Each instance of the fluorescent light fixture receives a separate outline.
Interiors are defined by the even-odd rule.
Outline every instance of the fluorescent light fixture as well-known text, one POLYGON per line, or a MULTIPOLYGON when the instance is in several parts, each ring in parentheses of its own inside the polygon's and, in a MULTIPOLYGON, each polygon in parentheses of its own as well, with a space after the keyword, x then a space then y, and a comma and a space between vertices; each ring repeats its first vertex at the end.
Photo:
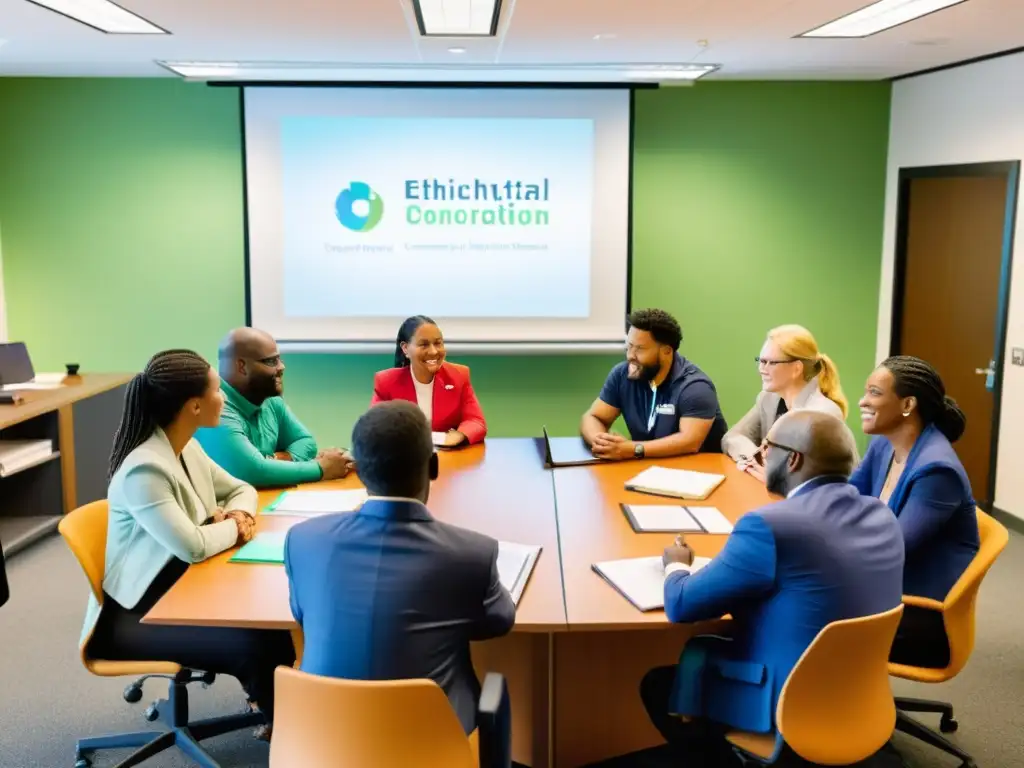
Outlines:
POLYGON ((109 0, 27 0, 31 3, 54 12, 108 34, 128 34, 159 35, 170 33, 109 0))
POLYGON ((501 4, 501 0, 412 0, 418 27, 421 35, 426 36, 494 36, 496 33, 501 4))
POLYGON ((879 0, 872 4, 802 34, 798 37, 835 38, 859 38, 869 36, 962 3, 968 0, 879 0))
POLYGON ((668 83, 691 82, 718 69, 718 65, 671 65, 649 64, 587 65, 471 65, 447 64, 419 65, 377 64, 371 65, 286 62, 183 62, 159 61, 160 65, 187 79, 256 82, 337 82, 513 83, 529 82, 558 84, 573 83, 668 83))

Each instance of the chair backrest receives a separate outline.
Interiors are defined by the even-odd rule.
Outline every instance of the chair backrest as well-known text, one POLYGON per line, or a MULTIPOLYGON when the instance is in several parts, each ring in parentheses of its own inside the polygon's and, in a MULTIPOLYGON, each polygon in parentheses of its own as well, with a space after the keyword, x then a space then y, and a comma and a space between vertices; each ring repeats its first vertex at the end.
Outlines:
POLYGON ((316 766, 413 766, 420 768, 475 768, 478 760, 443 690, 431 680, 367 681, 344 680, 313 675, 287 667, 278 667, 275 674, 275 707, 274 730, 270 753, 270 768, 309 768, 316 766))
POLYGON ((103 602, 102 584, 105 571, 105 556, 108 522, 108 504, 106 500, 99 500, 80 507, 65 515, 59 523, 58 530, 79 562, 88 580, 93 593, 99 603, 103 602))
POLYGON ((966 664, 973 650, 975 639, 975 608, 978 591, 987 572, 1008 543, 1009 535, 1007 529, 995 519, 979 509, 976 513, 979 530, 980 547, 974 558, 954 585, 943 602, 943 617, 950 650, 950 662, 945 671, 945 678, 950 678, 958 674, 966 664))
POLYGON ((779 699, 776 718, 779 730, 789 747, 805 760, 822 765, 847 765, 867 758, 883 746, 892 734, 896 718, 895 707, 888 674, 888 657, 903 609, 902 604, 884 613, 853 619, 832 622, 821 630, 814 641, 805 651, 788 677, 779 699))

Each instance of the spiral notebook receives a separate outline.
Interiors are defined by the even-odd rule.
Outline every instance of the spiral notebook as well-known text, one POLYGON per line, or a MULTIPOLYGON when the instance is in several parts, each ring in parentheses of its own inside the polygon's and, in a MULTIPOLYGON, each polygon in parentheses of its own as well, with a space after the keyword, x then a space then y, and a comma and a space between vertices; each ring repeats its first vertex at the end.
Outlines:
POLYGON ((688 499, 701 500, 706 499, 725 479, 724 475, 653 466, 646 469, 625 483, 625 489, 657 495, 688 499))

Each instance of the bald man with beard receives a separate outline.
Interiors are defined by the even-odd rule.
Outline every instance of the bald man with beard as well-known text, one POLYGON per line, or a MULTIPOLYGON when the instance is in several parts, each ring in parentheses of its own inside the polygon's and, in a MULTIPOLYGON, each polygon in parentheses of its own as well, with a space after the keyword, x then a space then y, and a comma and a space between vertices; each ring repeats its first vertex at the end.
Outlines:
POLYGON ((764 446, 767 489, 783 499, 752 511, 739 518, 722 551, 707 566, 691 574, 693 553, 681 538, 665 552, 665 612, 670 621, 692 623, 732 615, 728 637, 696 636, 685 645, 678 666, 653 669, 641 683, 641 695, 652 721, 670 743, 698 765, 729 765, 731 753, 721 736, 731 728, 767 734, 776 730, 774 717, 781 690, 796 662, 826 624, 884 612, 901 605, 904 552, 901 530, 892 512, 876 498, 863 496, 847 482, 854 466, 855 443, 848 426, 830 414, 805 410, 786 413, 769 430, 764 446))
POLYGON ((288 407, 282 399, 284 366, 275 340, 268 333, 244 326, 231 331, 220 344, 218 355, 225 405, 218 428, 199 429, 196 437, 208 455, 231 475, 256 487, 279 487, 344 477, 353 466, 351 456, 337 448, 319 450, 312 435, 288 407))

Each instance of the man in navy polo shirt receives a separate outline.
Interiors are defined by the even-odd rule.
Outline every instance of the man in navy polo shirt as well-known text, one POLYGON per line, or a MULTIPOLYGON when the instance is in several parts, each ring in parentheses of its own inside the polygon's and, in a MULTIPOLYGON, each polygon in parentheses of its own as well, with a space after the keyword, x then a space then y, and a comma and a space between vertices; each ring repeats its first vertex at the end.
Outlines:
POLYGON ((630 315, 626 347, 626 360, 612 369, 599 396, 582 418, 581 434, 596 457, 612 460, 667 457, 699 452, 721 452, 721 441, 728 428, 720 409, 716 391, 712 382, 699 368, 678 353, 683 334, 679 324, 669 313, 656 309, 637 310, 630 315), (609 429, 621 412, 632 439, 609 433, 609 429))

